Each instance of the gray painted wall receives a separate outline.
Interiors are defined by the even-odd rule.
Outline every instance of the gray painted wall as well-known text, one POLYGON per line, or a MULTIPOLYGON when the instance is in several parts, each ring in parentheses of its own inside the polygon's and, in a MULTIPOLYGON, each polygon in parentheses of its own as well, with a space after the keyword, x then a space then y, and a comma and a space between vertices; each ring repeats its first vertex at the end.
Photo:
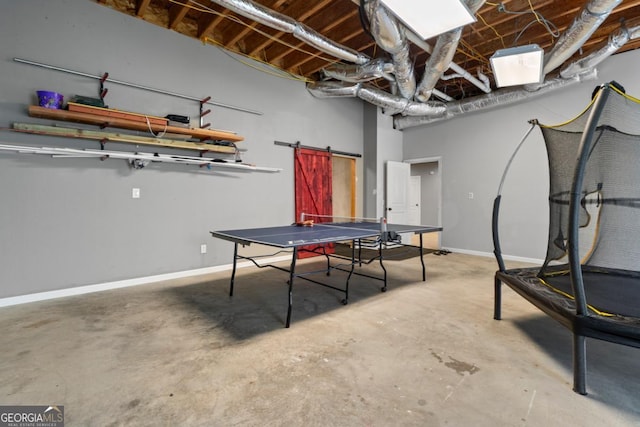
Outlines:
MULTIPOLYGON (((442 156, 443 210, 443 226, 442 243, 443 247, 490 254, 493 250, 491 235, 491 222, 492 204, 497 192, 501 176, 510 156, 530 126, 528 120, 536 118, 545 124, 558 124, 579 114, 589 102, 593 88, 601 83, 615 80, 622 84, 628 93, 637 97, 640 93, 640 83, 637 78, 637 71, 640 60, 640 52, 633 51, 611 57, 600 66, 598 79, 571 86, 515 106, 507 106, 485 112, 471 114, 452 120, 404 130, 404 159, 412 159, 442 156), (468 192, 474 192, 474 199, 468 199, 468 192)), ((543 141, 539 129, 534 129, 513 163, 503 190, 500 233, 503 253, 510 256, 542 260, 545 256, 548 221, 548 169, 543 141)))
POLYGON ((376 214, 373 218, 379 218, 387 215, 386 210, 386 165, 387 161, 392 161, 401 162, 403 159, 403 137, 402 132, 393 129, 393 124, 392 117, 382 114, 381 108, 376 109, 377 116, 376 125, 378 138, 377 151, 377 186, 378 190, 376 194, 376 214))
MULTIPOLYGON (((314 99, 302 83, 274 77, 244 65, 223 51, 83 0, 31 0, 27 2, 0 0, 0 127, 8 127, 13 121, 51 123, 26 116, 26 105, 35 102, 35 90, 44 89, 95 97, 98 89, 97 81, 15 63, 14 56, 98 75, 108 71, 113 78, 200 97, 211 96, 217 101, 264 112, 259 116, 216 107, 208 119, 213 127, 236 131, 245 137, 245 161, 285 169, 277 174, 200 171, 192 167, 154 164, 136 172, 121 160, 63 159, 0 153, 0 298, 229 264, 232 245, 210 238, 208 230, 281 224, 294 218, 292 149, 273 145, 274 140, 296 142, 363 154, 362 164, 364 216, 379 216, 383 207, 383 166, 386 161, 441 157, 443 246, 478 253, 491 253, 491 207, 505 163, 529 126, 526 121, 536 117, 544 123, 557 123, 573 117, 585 106, 595 85, 615 78, 634 96, 640 94, 640 84, 635 77, 640 51, 613 56, 600 66, 600 78, 524 103, 401 132, 392 130, 390 118, 355 99, 314 99), (141 200, 130 199, 133 186, 141 189, 141 200), (208 244, 208 254, 200 255, 200 243, 208 244)), ((505 186, 501 230, 504 253, 513 257, 543 258, 547 229, 547 166, 541 136, 536 129, 515 161, 505 186)), ((108 83, 110 107, 162 116, 168 113, 197 115, 199 106, 192 102, 108 83)), ((0 142, 97 148, 97 143, 25 135, 1 131, 0 142)), ((111 148, 151 151, 143 147, 108 144, 111 148)))
POLYGON ((385 215, 385 180, 386 162, 390 160, 395 161, 402 161, 402 140, 403 136, 401 132, 393 129, 392 117, 382 114, 381 109, 369 104, 364 104, 364 121, 363 125, 364 141, 364 216, 368 218, 379 218, 385 215))
MULTIPOLYGON (((13 122, 52 123, 27 117, 26 106, 35 103, 35 90, 54 90, 67 95, 97 96, 98 81, 13 62, 16 57, 99 75, 107 71, 112 78, 203 98, 210 95, 215 101, 261 111, 261 116, 215 107, 207 118, 212 127, 236 131, 246 138, 244 160, 258 165, 284 168, 277 174, 204 171, 194 167, 155 163, 142 170, 131 170, 124 160, 62 159, 0 152, 0 298, 229 264, 232 256, 232 244, 210 238, 209 230, 285 224, 294 218, 292 149, 273 145, 274 139, 358 153, 363 152, 363 109, 360 100, 319 100, 312 97, 301 82, 274 77, 247 66, 222 51, 85 0, 32 0, 25 2, 1 0, 0 5, 0 53, 0 127, 7 127, 13 122), (141 198, 135 201, 130 197, 133 186, 141 189, 141 198), (201 243, 208 244, 208 254, 200 255, 201 243)), ((198 103, 107 83, 109 107, 161 116, 171 113, 198 115, 198 103)), ((97 148, 98 143, 1 132, 0 143, 97 148)), ((108 143, 108 147, 137 151, 154 151, 149 148, 108 143)))

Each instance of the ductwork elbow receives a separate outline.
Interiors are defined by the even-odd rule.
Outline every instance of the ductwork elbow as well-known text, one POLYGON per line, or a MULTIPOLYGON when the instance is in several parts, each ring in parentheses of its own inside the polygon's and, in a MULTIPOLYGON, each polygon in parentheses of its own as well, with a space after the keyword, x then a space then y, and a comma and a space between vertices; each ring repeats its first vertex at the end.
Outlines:
MULTIPOLYGON (((425 102, 429 99, 438 81, 451 64, 461 37, 463 26, 442 34, 438 38, 436 44, 425 66, 425 73, 416 91, 416 99, 420 101, 425 102)), ((469 9, 474 15, 486 1, 484 0, 467 0, 466 4, 469 9)))
POLYGON ((410 56, 409 45, 404 32, 404 27, 400 25, 396 18, 386 9, 379 0, 371 0, 365 4, 365 12, 370 22, 371 32, 377 44, 384 50, 392 55, 392 60, 394 68, 394 72, 400 94, 407 99, 413 98, 416 88, 416 83, 413 66, 410 56))
POLYGON ((327 98, 350 97, 356 97, 362 84, 358 83, 349 85, 336 81, 325 81, 323 82, 309 82, 306 86, 307 90, 316 98, 327 98))
POLYGON ((457 28, 438 37, 433 53, 429 58, 425 66, 425 73, 420 83, 417 88, 415 96, 417 100, 424 102, 428 101, 438 81, 444 73, 449 67, 457 48, 462 32, 462 28, 457 28))
POLYGON ((368 62, 362 65, 347 64, 337 63, 323 69, 322 72, 327 77, 349 82, 362 82, 376 79, 381 77, 390 81, 394 81, 393 72, 393 65, 380 58, 368 62))
POLYGON ((631 33, 627 28, 622 27, 615 33, 610 35, 608 41, 605 45, 584 57, 564 67, 560 72, 560 76, 564 78, 568 78, 588 72, 614 53, 630 40, 631 33))
POLYGON ((393 95, 368 85, 360 83, 348 85, 341 82, 333 81, 327 81, 323 82, 315 82, 307 84, 307 88, 314 97, 321 98, 352 97, 357 97, 365 101, 384 109, 386 114, 397 114, 430 117, 438 117, 443 115, 446 111, 446 107, 444 103, 436 101, 425 103, 412 102, 400 96, 393 95))

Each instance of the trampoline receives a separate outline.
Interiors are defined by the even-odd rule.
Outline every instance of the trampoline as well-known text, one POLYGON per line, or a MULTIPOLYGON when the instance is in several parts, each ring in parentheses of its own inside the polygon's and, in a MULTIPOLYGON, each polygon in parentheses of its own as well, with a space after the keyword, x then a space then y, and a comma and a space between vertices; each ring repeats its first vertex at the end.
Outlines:
POLYGON ((550 188, 549 195, 549 226, 546 258, 540 267, 507 269, 501 252, 499 234, 499 216, 502 187, 509 167, 516 153, 510 159, 503 175, 494 205, 492 226, 494 251, 499 268, 495 275, 495 294, 494 319, 501 319, 501 287, 504 283, 545 313, 570 330, 573 335, 573 390, 586 395, 586 337, 640 348, 640 119, 640 100, 627 95, 618 83, 610 82, 594 91, 591 104, 576 118, 560 125, 546 126, 535 121, 517 148, 517 152, 532 129, 538 125, 543 135, 548 156, 550 188))

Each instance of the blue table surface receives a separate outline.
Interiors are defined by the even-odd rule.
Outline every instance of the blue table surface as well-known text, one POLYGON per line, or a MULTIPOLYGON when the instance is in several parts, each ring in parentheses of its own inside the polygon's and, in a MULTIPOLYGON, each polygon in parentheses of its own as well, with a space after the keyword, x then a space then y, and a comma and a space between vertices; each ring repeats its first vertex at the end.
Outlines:
MULTIPOLYGON (((303 226, 293 225, 217 231, 211 232, 212 236, 244 244, 255 243, 279 247, 293 247, 316 244, 371 238, 382 234, 381 223, 365 222, 355 222, 351 223, 318 223, 311 226, 303 226)), ((417 225, 386 224, 387 231, 399 233, 421 233, 441 231, 441 227, 417 225)))

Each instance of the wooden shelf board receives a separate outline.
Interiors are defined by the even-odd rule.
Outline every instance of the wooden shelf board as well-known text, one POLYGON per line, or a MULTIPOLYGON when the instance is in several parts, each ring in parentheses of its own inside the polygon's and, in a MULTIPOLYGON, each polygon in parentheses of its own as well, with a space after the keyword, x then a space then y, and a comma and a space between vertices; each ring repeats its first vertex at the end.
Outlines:
POLYGON ((42 135, 84 139, 129 143, 133 144, 150 145, 191 150, 230 154, 234 154, 237 150, 232 146, 217 145, 213 144, 189 142, 185 141, 147 137, 135 135, 99 131, 33 124, 21 123, 13 123, 13 130, 20 132, 42 135))

